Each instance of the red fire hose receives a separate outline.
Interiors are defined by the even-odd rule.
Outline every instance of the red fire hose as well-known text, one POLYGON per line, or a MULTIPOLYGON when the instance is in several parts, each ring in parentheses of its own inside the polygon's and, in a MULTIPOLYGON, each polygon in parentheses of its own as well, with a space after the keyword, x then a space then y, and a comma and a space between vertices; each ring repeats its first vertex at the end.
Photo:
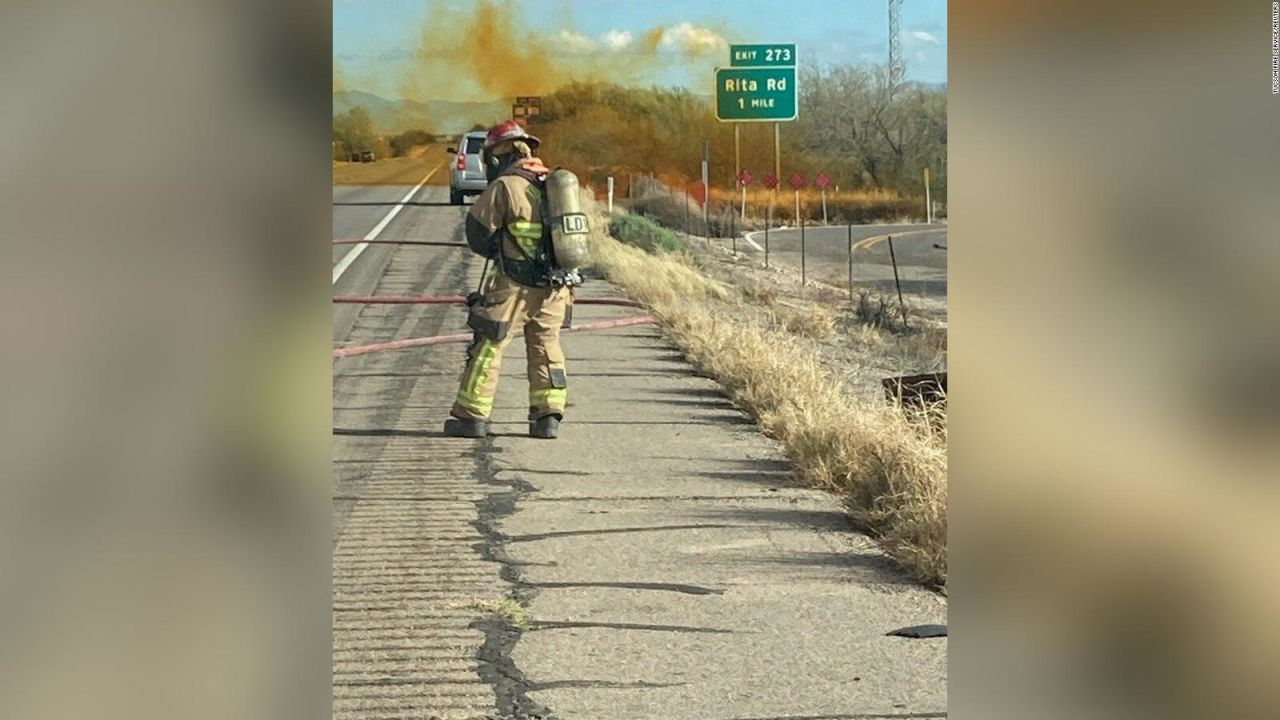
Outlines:
MULTIPOLYGON (((411 338, 385 342, 336 348, 332 353, 333 358, 345 357, 379 351, 401 349, 439 344, 469 342, 473 337, 473 333, 458 333, 456 334, 411 338)), ((333 298, 333 303, 350 304, 466 304, 466 297, 459 295, 387 295, 383 296, 361 295, 340 295, 333 298)), ((563 329, 563 332, 571 332, 609 329, 656 322, 651 314, 626 318, 594 322, 563 329)), ((453 247, 467 247, 460 243, 414 240, 363 240, 351 238, 333 240, 334 245, 363 243, 374 244, 419 245, 453 247)), ((632 300, 608 298, 583 298, 574 300, 574 304, 593 305, 605 305, 644 308, 643 304, 632 300)))
MULTIPOLYGON (((332 357, 336 358, 387 350, 394 350, 438 344, 469 342, 473 336, 470 332, 457 334, 412 338, 333 349, 332 357)), ((342 295, 333 297, 333 303, 358 304, 465 304, 466 298, 460 295, 395 295, 373 296, 342 295)), ((601 330, 655 322, 651 315, 594 322, 567 328, 562 332, 601 330)), ((582 298, 574 300, 574 304, 619 306, 643 308, 643 303, 619 298, 582 298)))
MULTIPOLYGON (((333 303, 352 304, 464 304, 466 300, 465 296, 457 295, 386 295, 380 296, 340 295, 333 298, 333 303)), ((575 305, 606 305, 641 308, 646 307, 641 303, 632 300, 608 298, 581 298, 573 300, 575 305)))
MULTIPOLYGON (((344 357, 386 350, 394 350, 440 344, 470 342, 473 337, 472 333, 459 333, 455 334, 403 339, 399 340, 333 349, 332 358, 344 357)), ((649 315, 588 323, 565 329, 561 332, 571 332, 610 329, 655 322, 655 318, 649 315)))
POLYGON ((366 240, 358 238, 342 238, 333 240, 333 245, 354 244, 362 244, 412 245, 467 248, 465 244, 454 242, 413 240, 366 240))

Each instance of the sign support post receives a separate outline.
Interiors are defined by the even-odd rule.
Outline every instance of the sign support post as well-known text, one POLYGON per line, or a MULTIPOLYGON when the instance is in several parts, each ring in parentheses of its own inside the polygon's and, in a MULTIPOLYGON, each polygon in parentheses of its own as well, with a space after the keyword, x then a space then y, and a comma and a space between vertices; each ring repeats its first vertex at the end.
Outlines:
POLYGON ((735 122, 733 126, 734 130, 735 173, 735 175, 739 180, 741 187, 741 220, 745 222, 746 183, 740 181, 742 177, 740 163, 740 123, 735 122))
POLYGON ((926 165, 924 169, 924 182, 926 194, 926 222, 929 224, 933 223, 931 196, 930 187, 930 178, 929 169, 926 165))
POLYGON ((825 194, 826 188, 830 182, 830 178, 823 172, 819 172, 815 178, 815 183, 820 188, 821 196, 823 224, 824 226, 828 224, 827 201, 825 194))
POLYGON ((780 134, 779 130, 780 124, 775 121, 773 134, 774 142, 774 175, 779 178, 781 177, 780 166, 780 141, 779 143, 780 134))
POLYGON ((701 170, 701 176, 703 188, 703 200, 704 230, 708 243, 710 243, 709 210, 709 140, 704 140, 703 147, 703 156, 701 170))
MULTIPOLYGON (((740 150, 740 122, 771 122, 773 126, 774 161, 772 174, 766 174, 766 187, 769 192, 766 231, 766 268, 768 264, 767 237, 773 213, 779 199, 776 188, 781 171, 780 122, 794 121, 798 114, 797 71, 798 54, 796 43, 730 44, 730 66, 715 68, 715 113, 717 121, 734 123, 735 176, 742 174, 740 150)), ((745 223, 746 188, 743 184, 739 217, 745 223)))
POLYGON ((740 186, 741 192, 741 222, 745 223, 745 218, 746 188, 753 178, 752 174, 748 171, 744 169, 737 174, 737 181, 740 186))
POLYGON ((734 174, 736 178, 740 175, 740 123, 733 123, 734 135, 734 157, 735 159, 734 174))
MULTIPOLYGON (((773 123, 774 166, 774 177, 781 179, 780 164, 780 146, 779 139, 780 135, 779 130, 780 125, 777 121, 773 123)), ((777 198, 777 192, 775 188, 772 192, 773 197, 771 200, 771 209, 777 198)))
POLYGON ((701 179, 703 187, 703 205, 704 213, 706 212, 709 195, 708 191, 709 175, 709 140, 704 140, 703 145, 703 152, 701 164, 701 179))

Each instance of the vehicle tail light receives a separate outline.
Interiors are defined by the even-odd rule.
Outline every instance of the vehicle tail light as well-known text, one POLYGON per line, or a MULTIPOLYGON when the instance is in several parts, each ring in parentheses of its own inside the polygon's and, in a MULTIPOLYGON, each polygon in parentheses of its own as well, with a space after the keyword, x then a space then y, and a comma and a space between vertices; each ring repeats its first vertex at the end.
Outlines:
POLYGON ((465 148, 459 148, 459 152, 457 154, 457 159, 456 168, 459 170, 465 170, 466 161, 465 148))

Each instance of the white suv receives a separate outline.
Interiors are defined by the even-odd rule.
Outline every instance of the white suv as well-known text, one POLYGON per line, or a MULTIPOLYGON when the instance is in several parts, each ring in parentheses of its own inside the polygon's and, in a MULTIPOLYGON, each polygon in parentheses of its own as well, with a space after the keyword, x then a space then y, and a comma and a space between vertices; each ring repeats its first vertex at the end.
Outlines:
POLYGON ((451 166, 450 189, 450 202, 454 205, 461 205, 465 195, 479 195, 488 185, 480 152, 486 137, 486 132, 468 132, 461 137, 457 148, 448 148, 447 152, 457 155, 451 166))

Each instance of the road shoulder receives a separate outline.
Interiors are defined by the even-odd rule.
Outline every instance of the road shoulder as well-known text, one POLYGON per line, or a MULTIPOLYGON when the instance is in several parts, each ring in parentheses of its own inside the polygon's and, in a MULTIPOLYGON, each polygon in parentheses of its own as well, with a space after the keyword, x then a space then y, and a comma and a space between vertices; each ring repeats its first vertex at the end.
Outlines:
MULTIPOLYGON (((524 437, 524 362, 505 362, 497 403, 491 467, 496 480, 522 489, 513 508, 495 521, 508 578, 514 580, 528 616, 510 655, 524 696, 564 718, 747 718, 918 713, 916 717, 944 717, 946 710, 946 639, 912 640, 884 635, 902 626, 947 622, 944 598, 905 579, 869 538, 853 529, 834 495, 793 485, 782 450, 726 399, 715 382, 699 376, 655 327, 646 326, 566 337, 572 402, 560 439, 551 444, 524 437)), ((576 322, 622 316, 630 311, 579 306, 576 322)), ((586 285, 581 295, 617 294, 606 282, 586 285)))

